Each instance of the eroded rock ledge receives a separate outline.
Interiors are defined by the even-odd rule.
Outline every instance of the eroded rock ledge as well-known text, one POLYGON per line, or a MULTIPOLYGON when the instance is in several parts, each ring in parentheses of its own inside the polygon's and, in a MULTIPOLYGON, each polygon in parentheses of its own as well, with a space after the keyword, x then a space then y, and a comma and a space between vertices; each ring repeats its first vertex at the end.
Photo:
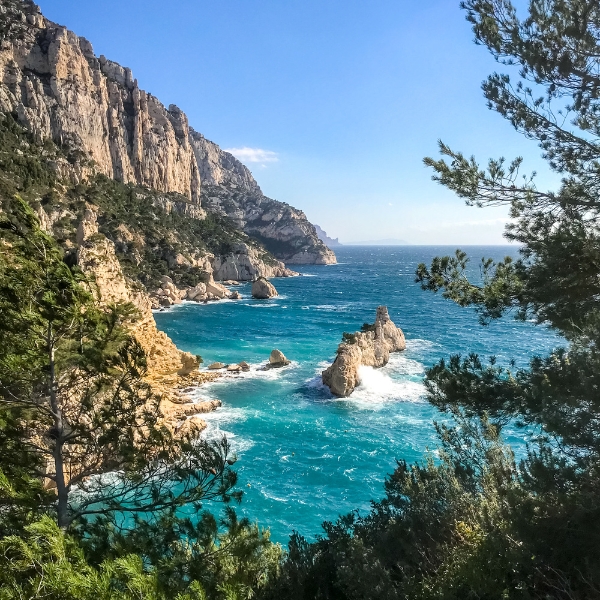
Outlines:
POLYGON ((381 305, 377 310, 375 324, 363 326, 362 330, 352 334, 344 334, 344 341, 339 345, 335 361, 329 368, 322 372, 322 382, 328 386, 333 394, 340 397, 348 397, 360 383, 360 376, 359 369, 361 365, 379 368, 384 366, 389 362, 390 353, 402 351, 406 349, 405 337, 401 329, 396 326, 389 316, 387 307, 381 305))
MULTIPOLYGON (((99 302, 103 304, 120 303, 132 303, 139 311, 140 317, 133 326, 131 332, 145 352, 147 361, 147 373, 145 377, 155 393, 161 397, 161 408, 165 425, 175 432, 180 432, 184 421, 190 420, 190 415, 216 409, 220 402, 193 404, 189 398, 182 393, 183 388, 197 385, 218 378, 218 374, 199 371, 199 359, 190 353, 179 350, 166 334, 158 330, 151 309, 150 300, 144 292, 134 286, 124 275, 115 253, 114 243, 98 232, 97 214, 91 205, 86 210, 77 232, 77 264, 95 283, 94 290, 99 302)), ((194 430, 199 432, 204 428, 203 421, 199 418, 194 418, 194 430)))

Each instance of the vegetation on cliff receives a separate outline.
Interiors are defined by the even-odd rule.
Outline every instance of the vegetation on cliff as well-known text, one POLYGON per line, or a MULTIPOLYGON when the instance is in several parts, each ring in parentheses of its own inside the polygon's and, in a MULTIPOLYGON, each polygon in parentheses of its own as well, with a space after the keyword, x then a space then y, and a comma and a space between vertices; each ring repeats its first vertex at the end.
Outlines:
POLYGON ((40 142, 20 126, 10 114, 0 120, 0 190, 4 199, 11 198, 18 192, 37 211, 60 245, 68 251, 74 248, 77 228, 87 203, 97 207, 99 214, 99 231, 115 243, 117 256, 126 275, 150 289, 157 288, 163 275, 168 275, 180 286, 193 286, 207 278, 211 266, 206 256, 228 254, 241 242, 257 249, 259 258, 268 264, 276 263, 275 259, 258 243, 236 228, 227 217, 209 213, 202 219, 186 214, 195 207, 183 196, 173 193, 167 194, 119 182, 98 174, 81 183, 71 183, 68 177, 59 174, 73 172, 89 166, 89 161, 67 147, 60 147, 49 141, 40 142))
POLYGON ((208 211, 233 219, 236 229, 252 236, 259 235, 285 249, 283 257, 295 262, 323 264, 335 261, 335 255, 319 240, 315 228, 301 211, 263 196, 250 171, 234 157, 192 129, 184 112, 175 105, 164 106, 156 97, 140 88, 130 69, 95 53, 89 41, 44 17, 33 0, 2 0, 0 6, 0 113, 15 115, 18 122, 39 139, 59 141, 69 147, 69 152, 85 161, 93 161, 95 171, 109 178, 154 190, 168 198, 148 197, 150 203, 179 204, 188 216, 200 216, 208 211))

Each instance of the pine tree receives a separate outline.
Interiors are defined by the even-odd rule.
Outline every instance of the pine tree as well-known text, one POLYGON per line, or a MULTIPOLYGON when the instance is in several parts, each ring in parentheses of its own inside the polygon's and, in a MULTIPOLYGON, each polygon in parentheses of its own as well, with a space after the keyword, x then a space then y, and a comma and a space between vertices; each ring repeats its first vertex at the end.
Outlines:
POLYGON ((87 516, 102 517, 131 514, 150 514, 186 505, 198 508, 209 498, 227 501, 240 495, 231 491, 237 477, 230 467, 226 439, 213 444, 189 437, 175 438, 160 422, 159 399, 144 381, 145 357, 141 348, 127 332, 127 326, 136 315, 132 306, 98 307, 84 284, 84 276, 66 263, 55 241, 41 230, 34 212, 17 197, 0 219, 0 336, 3 346, 0 358, 0 416, 11 426, 0 429, 5 441, 0 448, 0 462, 14 470, 20 464, 20 475, 50 482, 56 493, 55 509, 58 526, 65 529, 87 516))
POLYGON ((563 178, 557 191, 538 190, 535 174, 522 176, 523 160, 493 159, 484 167, 440 141, 442 159, 424 159, 435 172, 434 178, 476 207, 508 205, 512 219, 505 237, 520 244, 520 259, 481 260, 481 280, 469 279, 469 257, 462 250, 419 266, 416 276, 423 289, 441 293, 461 306, 475 306, 483 326, 509 313, 551 327, 564 338, 564 346, 545 357, 532 357, 528 369, 473 355, 449 357, 427 371, 426 384, 430 401, 451 417, 455 425, 438 425, 440 453, 415 466, 401 462, 386 483, 386 495, 367 516, 350 515, 333 524, 325 523, 325 536, 312 544, 294 535, 282 576, 265 597, 301 599, 495 598, 580 600, 600 597, 600 276, 600 4, 595 0, 530 0, 527 17, 521 20, 510 0, 469 0, 462 3, 479 44, 486 46, 500 64, 518 68, 518 81, 504 74, 493 74, 482 84, 487 103, 528 139, 537 141, 550 167, 563 178), (502 443, 502 432, 507 423, 527 428, 529 452, 519 463, 502 443))

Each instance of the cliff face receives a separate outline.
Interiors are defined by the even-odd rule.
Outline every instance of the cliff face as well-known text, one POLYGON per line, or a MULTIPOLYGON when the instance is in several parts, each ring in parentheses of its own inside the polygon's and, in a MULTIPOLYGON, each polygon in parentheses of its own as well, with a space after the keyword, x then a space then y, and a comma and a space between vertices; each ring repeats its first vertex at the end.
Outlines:
POLYGON ((315 224, 315 229, 318 236, 321 241, 329 247, 333 248, 334 247, 338 247, 343 245, 339 242, 339 238, 330 238, 327 234, 320 226, 315 224))
POLYGON ((236 184, 232 185, 202 185, 202 204, 207 210, 230 218, 239 229, 262 242, 273 255, 290 265, 307 264, 329 264, 336 263, 335 254, 318 238, 315 228, 307 219, 304 213, 284 203, 273 200, 263 195, 260 191, 251 191, 236 184))
POLYGON ((140 89, 130 70, 102 57, 96 58, 90 43, 64 28, 45 19, 35 6, 15 1, 3 0, 1 17, 5 33, 0 50, 0 71, 2 78, 0 89, 0 111, 17 113, 20 121, 39 138, 49 138, 77 149, 93 160, 98 171, 110 177, 126 182, 132 182, 161 191, 181 193, 194 203, 199 203, 200 178, 196 161, 189 139, 189 127, 186 115, 174 105, 166 109, 156 98, 140 89))
POLYGON ((240 243, 233 247, 230 253, 220 255, 212 259, 212 269, 215 280, 226 280, 251 281, 259 277, 288 277, 297 275, 297 273, 285 267, 284 263, 277 261, 264 262, 259 255, 257 249, 245 243, 240 243))
POLYGON ((135 324, 133 331, 134 335, 146 352, 149 376, 154 379, 169 378, 179 375, 188 375, 198 369, 199 363, 190 353, 179 351, 166 334, 157 330, 148 298, 143 292, 137 290, 125 277, 115 254, 114 244, 98 232, 97 215, 92 209, 87 209, 77 231, 77 263, 84 273, 92 277, 95 283, 98 300, 103 304, 130 302, 140 311, 140 318, 135 324))
POLYGON ((44 18, 37 6, 24 0, 0 0, 0 28, 2 35, 0 50, 0 112, 16 114, 20 122, 40 139, 50 139, 74 149, 72 162, 78 165, 74 171, 81 177, 97 172, 126 183, 133 183, 162 192, 177 192, 196 207, 190 213, 191 218, 204 218, 200 205, 230 217, 244 231, 259 238, 276 256, 293 264, 335 262, 335 256, 318 238, 315 230, 302 212, 265 197, 248 169, 232 156, 190 128, 186 115, 173 104, 167 108, 155 97, 140 89, 130 70, 102 57, 96 57, 89 41, 44 18), (92 159, 92 165, 82 158, 92 159))
POLYGON ((203 184, 223 186, 242 189, 248 192, 261 194, 261 190, 251 174, 250 170, 231 154, 222 150, 217 144, 208 140, 201 134, 190 128, 190 140, 198 165, 203 184))

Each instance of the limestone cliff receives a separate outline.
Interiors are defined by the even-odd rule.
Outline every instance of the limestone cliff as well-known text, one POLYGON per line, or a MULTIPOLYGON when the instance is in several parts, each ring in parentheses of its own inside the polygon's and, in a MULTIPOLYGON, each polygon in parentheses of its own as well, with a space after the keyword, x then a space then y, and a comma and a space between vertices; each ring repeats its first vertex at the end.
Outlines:
MULTIPOLYGON (((231 154, 226 152, 197 132, 191 130, 191 140, 203 182, 201 197, 202 204, 207 210, 229 217, 239 229, 258 239, 277 257, 289 264, 330 264, 336 262, 335 254, 320 240, 315 226, 310 223, 304 213, 284 203, 271 199, 264 195, 248 168, 231 154)), ((260 273, 264 276, 277 276, 270 273, 260 273)))
POLYGON ((266 262, 259 254, 256 248, 248 244, 240 243, 233 247, 231 252, 213 257, 211 261, 214 279, 221 280, 251 281, 259 277, 264 277, 268 278, 277 277, 288 277, 297 275, 299 274, 285 267, 285 264, 279 261, 272 261, 266 262))
POLYGON ((186 115, 176 106, 165 107, 158 99, 141 89, 131 71, 101 56, 97 58, 89 41, 44 18, 36 5, 26 0, 0 0, 0 112, 16 114, 21 123, 40 139, 51 139, 71 149, 70 164, 63 165, 71 175, 83 179, 95 171, 125 183, 130 182, 162 192, 181 194, 193 207, 185 209, 192 218, 204 218, 202 206, 228 216, 245 232, 258 238, 276 256, 292 264, 335 262, 335 256, 318 238, 315 230, 302 212, 264 196, 247 168, 229 154, 190 128, 186 115))
POLYGON ((334 395, 348 397, 360 382, 360 376, 359 369, 361 365, 379 368, 388 364, 390 353, 406 350, 406 344, 403 332, 391 321, 386 306, 381 306, 377 308, 375 324, 353 334, 344 334, 345 341, 338 347, 336 359, 332 365, 322 373, 323 383, 329 387, 334 395))
POLYGON ((330 238, 327 234, 319 225, 315 224, 315 228, 317 235, 322 242, 331 248, 342 246, 343 245, 339 242, 339 238, 330 238))

